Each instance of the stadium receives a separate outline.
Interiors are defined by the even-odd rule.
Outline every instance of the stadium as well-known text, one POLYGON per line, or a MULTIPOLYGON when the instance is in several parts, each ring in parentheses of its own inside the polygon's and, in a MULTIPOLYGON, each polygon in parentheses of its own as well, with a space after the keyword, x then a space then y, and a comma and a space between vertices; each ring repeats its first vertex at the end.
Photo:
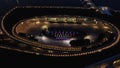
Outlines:
MULTIPOLYGON (((42 51, 38 51, 37 54, 40 52, 42 54, 53 56, 72 56, 83 55, 97 52, 101 52, 103 50, 115 45, 117 42, 118 44, 119 36, 119 30, 112 24, 108 23, 108 24, 104 21, 97 19, 88 17, 84 17, 80 16, 80 14, 80 10, 82 15, 83 13, 81 12, 88 9, 73 8, 75 9, 68 7, 69 8, 59 7, 40 7, 34 6, 36 7, 32 7, 26 6, 28 7, 18 7, 14 8, 3 17, 2 22, 2 28, 5 33, 12 38, 26 44, 36 46, 37 47, 42 49, 39 50, 43 50, 43 53, 42 51), (74 12, 76 14, 70 14, 69 12, 74 12), (9 25, 9 24, 12 20, 12 24, 9 25), (49 53, 49 51, 52 51, 53 53, 49 53), (34 12, 37 11, 35 14, 31 12, 34 12), (44 53, 43 47, 45 50, 45 52, 44 53), (48 10, 48 12, 44 12, 47 10, 48 10), (36 41, 36 40, 39 42, 38 44, 36 41), (54 50, 58 50, 56 51, 54 52, 54 50), (93 47, 94 49, 94 50, 92 49, 93 47), (48 53, 45 53, 47 52, 48 50, 48 53), (49 16, 44 16, 47 15, 49 16), (29 18, 32 17, 34 18, 29 18), (68 12, 66 11, 70 11, 68 12), (76 12, 74 11, 78 11, 76 12), (60 49, 60 53, 59 51, 60 49), (28 12, 30 13, 27 13, 28 12), (76 15, 78 16, 75 16, 76 15), (39 17, 40 16, 42 17, 39 17), (56 45, 57 44, 59 45, 56 45), (92 51, 89 51, 90 50, 92 51)), ((30 47, 28 46, 26 45, 26 48, 30 47)), ((32 46, 31 46, 31 50, 33 50, 32 46)), ((18 46, 19 48, 19 45, 18 46)))
MULTIPOLYGON (((100 8, 90 0, 80 0, 80 2, 74 2, 74 5, 72 5, 73 0, 70 1, 66 0, 64 4, 62 3, 65 1, 46 1, 34 0, 36 1, 31 0, 27 1, 21 0, 16 0, 14 1, 10 0, 6 0, 6 4, 8 1, 9 3, 8 6, 7 6, 1 7, 1 13, 0 34, 0 43, 1 41, 0 48, 1 48, 5 49, 19 53, 19 52, 27 54, 30 54, 50 57, 48 56, 61 57, 79 57, 84 56, 88 57, 92 55, 103 54, 107 52, 115 51, 114 55, 115 54, 118 54, 119 46, 119 41, 120 37, 119 30, 120 29, 119 24, 119 20, 120 14, 119 12, 107 7, 100 7, 100 8), (65 3, 69 1, 69 4, 65 3), (7 8, 3 10, 2 8, 7 8)), ((111 55, 109 55, 103 57, 113 56, 113 54, 109 54, 111 55)), ((98 58, 99 60, 103 58, 98 58)))

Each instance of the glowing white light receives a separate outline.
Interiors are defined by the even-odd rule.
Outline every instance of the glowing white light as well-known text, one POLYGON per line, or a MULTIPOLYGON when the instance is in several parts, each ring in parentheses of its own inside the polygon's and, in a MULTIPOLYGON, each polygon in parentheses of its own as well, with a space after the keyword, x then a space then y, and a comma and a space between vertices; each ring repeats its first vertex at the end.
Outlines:
POLYGON ((35 36, 35 40, 36 39, 39 41, 43 41, 41 40, 46 41, 49 39, 47 37, 43 36, 35 36))
POLYGON ((25 22, 21 22, 22 26, 24 23, 25 22))
POLYGON ((113 64, 119 63, 120 62, 120 58, 119 60, 114 61, 113 64))
POLYGON ((94 42, 94 37, 92 35, 88 35, 83 38, 85 39, 89 39, 91 41, 89 42, 94 42))
POLYGON ((40 24, 40 21, 36 21, 36 24, 40 24))
POLYGON ((45 21, 44 24, 49 24, 49 22, 45 21))
POLYGON ((3 34, 2 30, 1 32, 0 30, 0 34, 3 34))
POLYGON ((108 10, 108 7, 102 7, 102 10, 108 10))
POLYGON ((46 25, 42 26, 42 29, 48 29, 48 27, 49 26, 46 25))
POLYGON ((42 35, 42 40, 46 40, 47 42, 48 38, 44 36, 43 36, 42 35))
POLYGON ((91 39, 92 37, 93 36, 89 35, 84 38, 85 39, 91 39))
POLYGON ((84 21, 87 21, 87 18, 84 18, 84 21))
POLYGON ((69 46, 71 46, 70 43, 70 41, 75 40, 75 38, 71 38, 73 39, 65 40, 62 42, 69 46))
POLYGON ((36 18, 34 18, 30 20, 36 21, 36 18))
POLYGON ((71 40, 64 40, 64 43, 70 43, 71 40))
POLYGON ((107 26, 102 27, 105 29, 109 29, 109 27, 107 26))

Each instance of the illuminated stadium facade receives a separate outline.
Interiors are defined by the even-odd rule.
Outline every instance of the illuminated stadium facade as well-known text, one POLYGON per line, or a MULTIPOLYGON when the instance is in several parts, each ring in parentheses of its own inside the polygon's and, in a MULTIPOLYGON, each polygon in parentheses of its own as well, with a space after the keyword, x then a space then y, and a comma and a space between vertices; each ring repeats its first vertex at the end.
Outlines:
POLYGON ((18 5, 13 8, 12 8, 3 15, 1 25, 1 31, 0 33, 1 37, 0 41, 1 40, 3 45, 0 46, 2 48, 9 49, 22 52, 36 54, 36 55, 55 56, 78 56, 91 54, 99 52, 101 52, 118 44, 119 40, 119 29, 112 23, 106 20, 107 16, 108 15, 105 15, 103 10, 98 9, 91 1, 92 0, 81 0, 83 7, 78 7, 60 6, 56 6, 56 4, 53 5, 55 6, 40 6, 38 2, 38 5, 37 2, 31 6, 28 2, 23 4, 19 4, 23 2, 22 1, 16 0, 16 2, 18 5), (83 5, 84 3, 87 5, 83 5), (34 5, 36 4, 37 6, 34 5), (7 38, 6 36, 7 34, 7 38))

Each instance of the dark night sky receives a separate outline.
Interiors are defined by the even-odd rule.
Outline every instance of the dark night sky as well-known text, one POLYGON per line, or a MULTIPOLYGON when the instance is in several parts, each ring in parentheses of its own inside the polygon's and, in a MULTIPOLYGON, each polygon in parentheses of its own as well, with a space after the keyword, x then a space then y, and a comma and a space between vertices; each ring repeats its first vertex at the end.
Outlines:
POLYGON ((120 0, 93 0, 96 4, 97 5, 109 6, 110 7, 114 9, 120 10, 120 0))
MULTIPOLYGON (((29 3, 30 3, 34 1, 34 2, 39 2, 40 6, 42 4, 50 4, 50 5, 54 3, 54 4, 59 5, 64 5, 75 6, 73 5, 79 6, 80 4, 80 0, 20 0, 18 1, 24 3, 22 2, 29 3)), ((114 9, 120 10, 120 0, 92 0, 97 4, 95 5, 102 6, 100 5, 107 6, 108 6, 114 9)), ((12 5, 16 3, 15 1, 17 0, 0 0, 0 8, 5 6, 8 5, 12 5)), ((35 4, 36 4, 37 3, 35 3, 35 4)))

